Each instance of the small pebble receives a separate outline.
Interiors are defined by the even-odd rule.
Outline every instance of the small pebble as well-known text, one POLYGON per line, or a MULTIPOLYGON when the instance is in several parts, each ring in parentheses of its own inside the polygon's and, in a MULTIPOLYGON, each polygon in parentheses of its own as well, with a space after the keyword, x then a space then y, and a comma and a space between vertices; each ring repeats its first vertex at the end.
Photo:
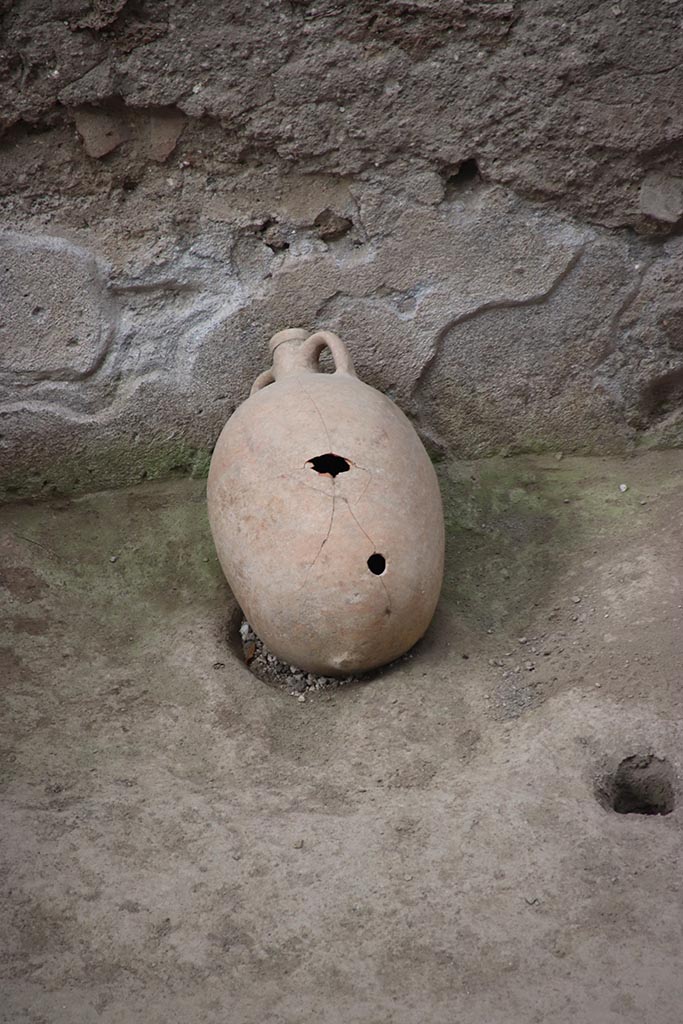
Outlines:
POLYGON ((581 597, 577 595, 573 595, 571 599, 573 603, 577 604, 581 602, 581 597))
POLYGON ((304 839, 300 839, 296 841, 295 840, 294 844, 294 848, 298 849, 302 849, 304 845, 304 839))
POLYGON ((619 485, 619 488, 620 492, 625 493, 629 489, 627 484, 623 483, 619 485))
POLYGON ((111 556, 109 560, 112 563, 116 563, 117 561, 117 556, 111 556))
POLYGON ((304 703, 306 700, 305 694, 300 694, 297 699, 299 703, 304 703))

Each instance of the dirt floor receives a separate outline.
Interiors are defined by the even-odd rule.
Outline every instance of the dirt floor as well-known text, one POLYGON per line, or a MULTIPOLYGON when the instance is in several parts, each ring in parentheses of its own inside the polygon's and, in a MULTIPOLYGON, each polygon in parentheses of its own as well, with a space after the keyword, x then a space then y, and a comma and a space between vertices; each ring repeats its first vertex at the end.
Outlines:
POLYGON ((1 511, 2 605, 2 1021, 50 1024, 322 1024, 679 1024, 683 1018, 683 668, 683 452, 655 452, 624 460, 537 457, 440 464, 449 533, 446 582, 437 621, 411 657, 372 681, 299 697, 264 685, 238 660, 238 617, 214 557, 206 520, 203 482, 179 480, 73 500, 10 506, 1 511))

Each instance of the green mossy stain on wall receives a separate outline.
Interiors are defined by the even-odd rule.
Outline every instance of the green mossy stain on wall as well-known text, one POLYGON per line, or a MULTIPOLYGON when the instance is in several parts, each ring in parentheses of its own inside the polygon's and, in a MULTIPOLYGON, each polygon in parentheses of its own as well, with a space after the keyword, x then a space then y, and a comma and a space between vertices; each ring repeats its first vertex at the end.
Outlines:
POLYGON ((0 500, 47 498, 56 496, 74 496, 99 490, 127 487, 147 479, 151 481, 177 477, 206 478, 212 451, 174 440, 165 443, 157 441, 146 444, 136 443, 109 445, 100 451, 95 450, 86 454, 77 452, 60 463, 48 463, 37 467, 28 475, 22 472, 5 474, 0 483, 0 500))

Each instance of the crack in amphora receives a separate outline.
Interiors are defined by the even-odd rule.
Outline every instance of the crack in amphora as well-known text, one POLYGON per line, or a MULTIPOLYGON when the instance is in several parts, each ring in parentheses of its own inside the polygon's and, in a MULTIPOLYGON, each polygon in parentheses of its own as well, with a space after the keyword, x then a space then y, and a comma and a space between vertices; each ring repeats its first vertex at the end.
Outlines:
MULTIPOLYGON (((337 500, 344 503, 357 528, 369 543, 371 547, 371 554, 377 551, 377 547, 369 533, 360 523, 354 511, 348 498, 337 493, 336 481, 332 480, 333 492, 330 496, 323 490, 304 484, 308 489, 315 490, 315 493, 332 499, 332 508, 326 534, 313 559, 306 568, 303 581, 299 590, 303 590, 307 583, 311 570, 323 553, 324 549, 331 537, 337 511, 337 500)), ((379 574, 376 578, 380 583, 386 597, 385 615, 391 615, 391 596, 384 580, 379 574)), ((365 495, 372 480, 372 473, 364 491, 365 495)))
POLYGON ((324 418, 320 409, 308 390, 304 386, 302 382, 297 378, 300 388, 304 394, 312 404, 321 422, 327 438, 328 447, 331 447, 331 440, 330 433, 324 418))
MULTIPOLYGON (((299 589, 303 589, 307 583, 311 572, 318 561, 331 535, 337 507, 337 497, 345 504, 357 527, 371 545, 373 553, 377 550, 375 544, 370 536, 361 525, 351 506, 350 499, 338 493, 336 477, 330 477, 333 490, 331 495, 327 494, 332 500, 332 508, 326 533, 314 558, 307 568, 303 581, 299 589)), ((302 382, 298 381, 301 390, 312 404, 325 432, 329 449, 333 450, 330 431, 320 408, 302 382)), ((347 460, 351 466, 368 474, 368 479, 365 487, 354 503, 358 505, 367 492, 372 481, 372 472, 368 468, 360 466, 348 458, 347 460)), ((385 611, 386 616, 391 615, 392 607, 391 599, 385 580, 380 576, 376 576, 383 588, 387 603, 385 611)), ((308 484, 303 485, 322 494, 328 493, 308 484)), ((310 467, 307 461, 305 468, 310 467)))
POLYGON ((307 584, 309 575, 319 558, 331 534, 336 510, 336 493, 331 495, 332 501, 332 507, 330 519, 326 534, 320 545, 319 549, 315 557, 306 570, 304 579, 299 589, 303 589, 307 584))

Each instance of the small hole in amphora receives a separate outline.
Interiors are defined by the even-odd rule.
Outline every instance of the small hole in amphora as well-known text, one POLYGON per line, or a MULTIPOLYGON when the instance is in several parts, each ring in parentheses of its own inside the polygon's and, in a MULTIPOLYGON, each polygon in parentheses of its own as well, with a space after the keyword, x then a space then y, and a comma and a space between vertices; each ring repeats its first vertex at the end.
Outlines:
POLYGON ((622 760, 613 774, 604 778, 598 788, 598 796, 604 805, 619 814, 666 815, 671 813, 675 806, 675 777, 672 767, 666 760, 650 754, 630 756, 622 760))
POLYGON ((368 558, 367 563, 368 567, 373 574, 379 576, 385 572, 386 568, 386 560, 383 555, 375 552, 368 558))
POLYGON ((340 473, 347 472, 350 468, 350 464, 348 460, 333 453, 327 453, 310 459, 307 464, 319 474, 335 477, 340 473))

